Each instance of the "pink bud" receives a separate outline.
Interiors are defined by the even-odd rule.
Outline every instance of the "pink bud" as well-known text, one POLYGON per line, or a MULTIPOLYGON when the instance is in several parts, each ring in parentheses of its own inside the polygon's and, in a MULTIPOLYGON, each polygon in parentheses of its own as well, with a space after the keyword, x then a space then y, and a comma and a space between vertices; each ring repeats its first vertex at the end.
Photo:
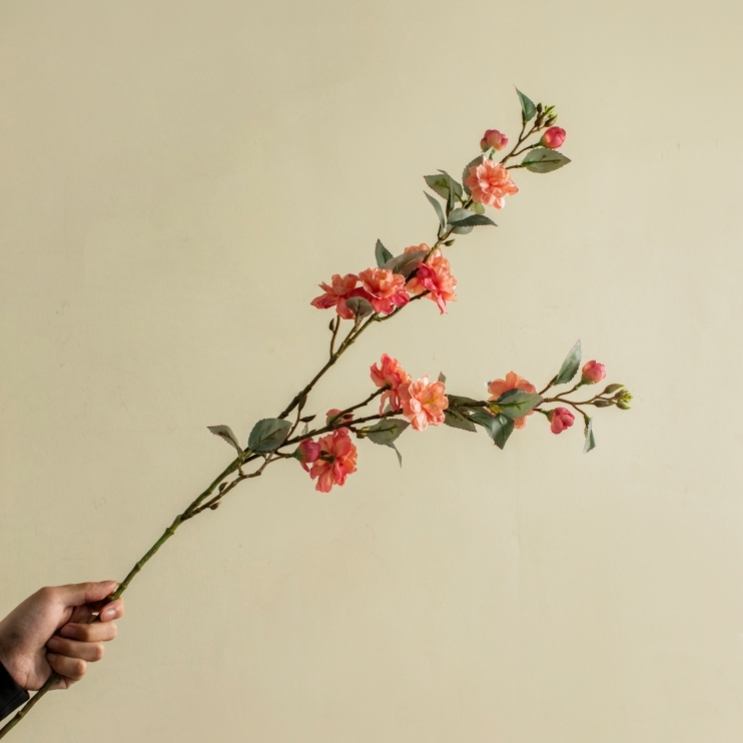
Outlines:
POLYGON ((558 126, 552 126, 545 131, 539 143, 544 147, 552 149, 556 149, 563 145, 566 135, 566 131, 558 126))
POLYGON ((548 416, 551 424, 551 430, 554 434, 558 434, 569 428, 574 424, 575 416, 567 409, 563 407, 559 407, 549 412, 548 416))
POLYGON ((320 457, 321 449, 320 444, 310 439, 305 439, 299 443, 296 455, 304 469, 310 471, 306 464, 310 464, 316 461, 320 457))
POLYGON ((606 375, 605 366, 597 361, 593 360, 588 362, 583 366, 582 373, 582 382, 585 384, 595 384, 604 379, 606 375))
POLYGON ((484 134, 480 144, 482 150, 484 151, 492 147, 497 151, 504 149, 508 143, 508 137, 497 130, 493 129, 489 129, 484 134))

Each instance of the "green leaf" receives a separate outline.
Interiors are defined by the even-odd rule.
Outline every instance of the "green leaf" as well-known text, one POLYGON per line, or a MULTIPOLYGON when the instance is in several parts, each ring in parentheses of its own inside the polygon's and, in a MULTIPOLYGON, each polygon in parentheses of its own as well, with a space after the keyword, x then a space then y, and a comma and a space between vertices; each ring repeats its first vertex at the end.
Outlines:
POLYGON ((587 424, 585 428, 585 437, 584 454, 589 452, 596 447, 596 443, 595 438, 593 431, 592 419, 590 417, 587 424))
POLYGON ((209 426, 208 429, 211 433, 221 438, 236 449, 241 455, 243 451, 236 436, 230 427, 225 425, 219 425, 217 426, 209 426))
POLYGON ((258 453, 264 453, 273 451, 282 445, 291 427, 291 423, 286 420, 274 418, 269 418, 258 421, 253 428, 249 436, 248 447, 251 451, 258 453))
POLYGON ((462 185, 459 183, 449 174, 445 171, 441 170, 439 171, 447 180, 447 186, 450 192, 452 192, 459 198, 461 198, 463 193, 462 185))
POLYGON ((470 168, 474 166, 480 165, 483 161, 483 155, 480 155, 468 163, 465 167, 462 174, 463 187, 467 194, 471 196, 471 191, 465 182, 470 173, 469 172, 470 168))
POLYGON ((464 396, 460 396, 452 394, 447 395, 450 407, 455 407, 459 408, 464 407, 469 407, 471 406, 476 408, 481 407, 480 402, 472 398, 464 396))
POLYGON ((385 263, 393 257, 391 253, 385 247, 380 240, 377 240, 375 248, 375 256, 378 267, 383 267, 385 263))
POLYGON ((501 410, 501 412, 510 418, 515 419, 522 418, 544 399, 539 395, 535 393, 531 393, 518 389, 513 389, 507 391, 501 395, 495 403, 501 410))
POLYGON ((445 199, 447 199, 449 194, 449 180, 445 174, 439 174, 435 175, 423 176, 426 183, 432 190, 445 199))
POLYGON ((518 89, 516 89, 521 104, 522 112, 522 119, 525 124, 536 116, 536 106, 532 100, 518 89))
POLYGON ((362 429, 364 435, 374 443, 380 445, 389 446, 410 426, 409 422, 400 419, 389 418, 380 421, 372 427, 362 429))
POLYGON ((480 214, 474 213, 467 217, 453 221, 452 221, 450 216, 449 224, 462 227, 469 227, 490 225, 497 226, 495 222, 488 217, 480 214))
POLYGON ((570 162, 570 159, 566 157, 556 150, 545 148, 537 148, 528 152, 522 161, 521 166, 532 172, 541 173, 545 173, 553 171, 562 167, 570 162))
POLYGON ((443 210, 439 201, 426 192, 424 194, 433 207, 436 213, 442 228, 446 226, 446 219, 443 210))
POLYGON ((484 214, 485 212, 485 208, 483 204, 475 202, 474 202, 470 205, 470 209, 478 214, 484 214))
POLYGON ((457 226, 457 222, 464 220, 472 216, 479 216, 470 210, 461 208, 456 208, 451 211, 448 218, 449 219, 449 223, 453 228, 452 232, 459 234, 467 234, 472 231, 473 227, 466 225, 461 225, 457 226))
POLYGON ((438 376, 438 382, 446 383, 446 376, 442 373, 444 372, 440 372, 438 376))
POLYGON ((429 252, 424 250, 407 253, 404 253, 392 258, 384 264, 384 268, 391 270, 394 273, 402 275, 407 279, 411 274, 426 257, 429 252))
POLYGON ((502 450, 514 429, 514 421, 507 416, 502 414, 491 415, 486 410, 480 410, 471 414, 471 419, 483 427, 491 437, 496 445, 502 450))
POLYGON ((444 424, 451 427, 471 432, 476 432, 476 427, 473 422, 469 420, 466 416, 455 409, 448 409, 444 411, 445 417, 444 424))
POLYGON ((577 372, 580 365, 581 355, 581 343, 579 339, 566 357, 554 381, 555 385, 565 384, 571 381, 577 372))
POLYGON ((346 305, 356 317, 363 318, 373 313, 374 309, 370 301, 363 297, 352 297, 346 300, 346 305))

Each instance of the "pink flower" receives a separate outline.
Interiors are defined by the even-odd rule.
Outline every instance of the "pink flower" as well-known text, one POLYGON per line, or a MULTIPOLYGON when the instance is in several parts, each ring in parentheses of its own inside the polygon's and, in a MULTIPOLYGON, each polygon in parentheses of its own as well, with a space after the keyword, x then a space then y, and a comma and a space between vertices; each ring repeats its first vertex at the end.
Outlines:
POLYGON ((604 379, 606 375, 605 366, 595 360, 591 360, 584 365, 582 369, 582 383, 587 384, 595 384, 604 379))
POLYGON ((470 167, 465 183, 471 190, 473 201, 492 206, 497 209, 501 209, 504 205, 506 195, 517 194, 518 188, 511 179, 509 171, 501 164, 485 158, 481 164, 470 167))
MULTIPOLYGON (((427 297, 436 302, 442 315, 446 310, 446 301, 456 301, 455 287, 457 282, 450 272, 450 263, 439 248, 429 258, 427 262, 419 265, 414 276, 408 282, 407 287, 411 294, 416 295, 428 291, 427 297)), ((416 250, 425 246, 419 246, 416 250)))
MULTIPOLYGON (((529 382, 512 371, 507 374, 505 379, 497 379, 489 383, 488 390, 491 395, 490 400, 496 400, 507 391, 514 389, 520 389, 530 393, 536 393, 536 388, 529 382)), ((532 409, 526 416, 514 420, 515 429, 522 429, 526 424, 526 418, 534 412, 532 409)))
MULTIPOLYGON (((326 424, 330 424, 331 420, 337 416, 342 412, 341 409, 334 409, 327 410, 326 417, 326 424)), ((344 415, 340 420, 345 423, 353 420, 353 413, 349 412, 344 415)), ((335 421, 336 424, 339 421, 335 421)))
POLYGON ((319 457, 321 452, 320 448, 320 444, 310 439, 305 439, 299 443, 296 455, 302 467, 309 472, 309 468, 307 465, 315 462, 319 457))
POLYGON ((394 274, 390 269, 376 268, 369 268, 359 274, 366 297, 371 303, 377 313, 385 315, 390 313, 397 307, 404 306, 409 300, 409 296, 405 288, 405 279, 402 275, 394 274))
POLYGON ((482 150, 484 151, 492 147, 497 151, 504 149, 508 143, 508 137, 497 130, 493 129, 488 129, 484 134, 480 144, 482 150))
POLYGON ((445 394, 445 386, 443 382, 429 383, 429 377, 425 376, 419 380, 403 383, 398 390, 404 416, 412 425, 415 430, 422 431, 429 425, 435 426, 443 423, 445 418, 444 411, 448 408, 449 402, 445 394))
POLYGON ((548 418, 551 424, 551 431, 555 434, 559 434, 574 424, 575 418, 574 414, 564 407, 559 407, 548 412, 548 418))
POLYGON ((397 409, 401 407, 401 402, 399 396, 399 389, 401 385, 410 381, 410 375, 402 368, 397 360, 383 353, 379 364, 375 364, 370 367, 371 378, 375 385, 380 388, 387 387, 380 399, 380 413, 383 412, 385 404, 388 402, 392 409, 397 409))
POLYGON ((324 290, 324 294, 313 299, 311 303, 314 307, 321 309, 327 309, 334 306, 339 316, 345 319, 352 319, 354 316, 353 312, 346 306, 345 302, 348 298, 362 294, 361 290, 356 288, 358 280, 358 277, 354 274, 347 274, 342 277, 338 274, 333 274, 330 286, 324 282, 320 284, 320 288, 324 290))
POLYGON ((345 483, 347 475, 356 471, 357 450, 349 435, 348 429, 340 428, 319 439, 320 457, 313 463, 310 473, 312 479, 317 478, 316 490, 320 492, 329 492, 335 484, 341 486, 345 483))
POLYGON ((556 149, 563 145, 566 135, 566 131, 558 126, 552 126, 545 131, 539 143, 544 147, 552 149, 556 149))

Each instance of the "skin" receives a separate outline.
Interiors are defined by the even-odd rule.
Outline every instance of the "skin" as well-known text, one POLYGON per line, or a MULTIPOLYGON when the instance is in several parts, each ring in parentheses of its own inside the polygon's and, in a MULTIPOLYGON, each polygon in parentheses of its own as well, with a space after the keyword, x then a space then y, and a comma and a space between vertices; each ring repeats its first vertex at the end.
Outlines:
POLYGON ((85 675, 88 663, 100 660, 104 654, 104 643, 115 638, 117 630, 115 620, 123 615, 124 607, 122 598, 107 604, 105 600, 118 587, 115 581, 97 582, 42 588, 24 601, 0 622, 0 661, 18 685, 29 691, 39 690, 54 670, 63 677, 52 689, 66 689, 85 675), (100 620, 91 624, 87 623, 99 612, 100 620))

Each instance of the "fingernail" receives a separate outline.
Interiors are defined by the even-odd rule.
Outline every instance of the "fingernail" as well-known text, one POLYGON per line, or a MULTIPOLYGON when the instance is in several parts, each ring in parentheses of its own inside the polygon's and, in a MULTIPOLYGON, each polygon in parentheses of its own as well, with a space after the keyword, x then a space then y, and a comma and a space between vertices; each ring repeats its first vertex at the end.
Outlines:
POLYGON ((117 613, 115 607, 108 607, 103 610, 100 615, 101 621, 109 621, 115 618, 117 613))

